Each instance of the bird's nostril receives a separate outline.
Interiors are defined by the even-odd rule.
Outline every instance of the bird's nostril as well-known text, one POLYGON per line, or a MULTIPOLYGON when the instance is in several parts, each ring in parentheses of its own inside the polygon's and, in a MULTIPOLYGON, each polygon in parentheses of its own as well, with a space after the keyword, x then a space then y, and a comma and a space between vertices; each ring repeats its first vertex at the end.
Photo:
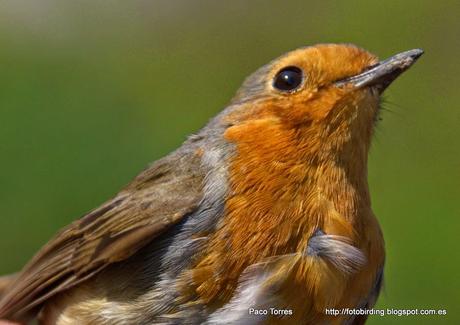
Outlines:
POLYGON ((379 63, 375 63, 375 64, 370 65, 363 69, 364 70, 360 73, 363 73, 372 69, 379 65, 379 63))

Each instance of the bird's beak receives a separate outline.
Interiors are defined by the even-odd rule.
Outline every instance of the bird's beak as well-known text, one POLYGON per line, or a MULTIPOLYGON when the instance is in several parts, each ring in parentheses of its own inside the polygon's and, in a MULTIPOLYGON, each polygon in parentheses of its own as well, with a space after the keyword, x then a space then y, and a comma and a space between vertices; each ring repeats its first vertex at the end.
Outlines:
POLYGON ((410 67, 424 52, 422 49, 414 49, 407 51, 395 55, 387 59, 369 67, 363 72, 357 75, 344 79, 340 80, 335 83, 339 88, 350 84, 356 88, 361 88, 371 86, 377 88, 381 94, 399 75, 410 67))

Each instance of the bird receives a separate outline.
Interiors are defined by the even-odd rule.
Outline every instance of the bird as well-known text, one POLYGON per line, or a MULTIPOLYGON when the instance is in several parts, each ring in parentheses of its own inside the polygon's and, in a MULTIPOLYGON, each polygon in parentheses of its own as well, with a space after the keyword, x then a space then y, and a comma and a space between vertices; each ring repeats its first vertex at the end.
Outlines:
POLYGON ((348 311, 371 309, 376 302, 383 280, 385 252, 382 230, 372 209, 367 175, 368 153, 381 108, 383 91, 424 53, 422 49, 412 49, 382 60, 370 52, 351 44, 319 44, 299 48, 284 54, 258 69, 246 79, 229 104, 200 130, 188 137, 178 149, 151 164, 111 199, 61 230, 17 273, 0 279, 0 319, 24 323, 36 320, 43 325, 103 324, 364 324, 369 316, 348 311))

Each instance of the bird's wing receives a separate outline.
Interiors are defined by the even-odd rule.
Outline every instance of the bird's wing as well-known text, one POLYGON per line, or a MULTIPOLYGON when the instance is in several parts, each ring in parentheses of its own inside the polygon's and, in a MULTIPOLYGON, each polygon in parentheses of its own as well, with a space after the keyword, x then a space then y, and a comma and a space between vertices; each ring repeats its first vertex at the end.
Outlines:
POLYGON ((199 156, 193 153, 185 153, 180 150, 156 162, 141 174, 114 198, 63 229, 44 246, 5 289, 3 297, 0 297, 0 318, 19 317, 57 293, 70 288, 96 274, 108 265, 125 259, 194 210, 198 205, 202 195, 202 183, 203 177, 199 156))
POLYGON ((0 279, 0 297, 2 297, 7 287, 13 282, 17 275, 18 274, 10 274, 12 275, 1 276, 0 279))

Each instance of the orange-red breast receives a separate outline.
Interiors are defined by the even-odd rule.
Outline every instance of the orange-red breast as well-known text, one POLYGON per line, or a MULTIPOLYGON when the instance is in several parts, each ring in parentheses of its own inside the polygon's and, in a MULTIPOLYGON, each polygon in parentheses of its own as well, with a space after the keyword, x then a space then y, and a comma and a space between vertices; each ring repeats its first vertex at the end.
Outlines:
POLYGON ((322 44, 289 52, 261 68, 248 78, 229 105, 196 135, 192 135, 179 149, 154 163, 112 199, 62 230, 43 247, 21 272, 7 280, 0 303, 0 318, 23 321, 36 315, 44 324, 362 324, 367 316, 331 315, 326 309, 369 308, 374 305, 381 285, 384 260, 384 244, 382 234, 371 207, 367 177, 367 156, 375 122, 379 113, 380 97, 385 88, 424 52, 417 49, 401 53, 381 62, 373 54, 351 45, 322 44))

